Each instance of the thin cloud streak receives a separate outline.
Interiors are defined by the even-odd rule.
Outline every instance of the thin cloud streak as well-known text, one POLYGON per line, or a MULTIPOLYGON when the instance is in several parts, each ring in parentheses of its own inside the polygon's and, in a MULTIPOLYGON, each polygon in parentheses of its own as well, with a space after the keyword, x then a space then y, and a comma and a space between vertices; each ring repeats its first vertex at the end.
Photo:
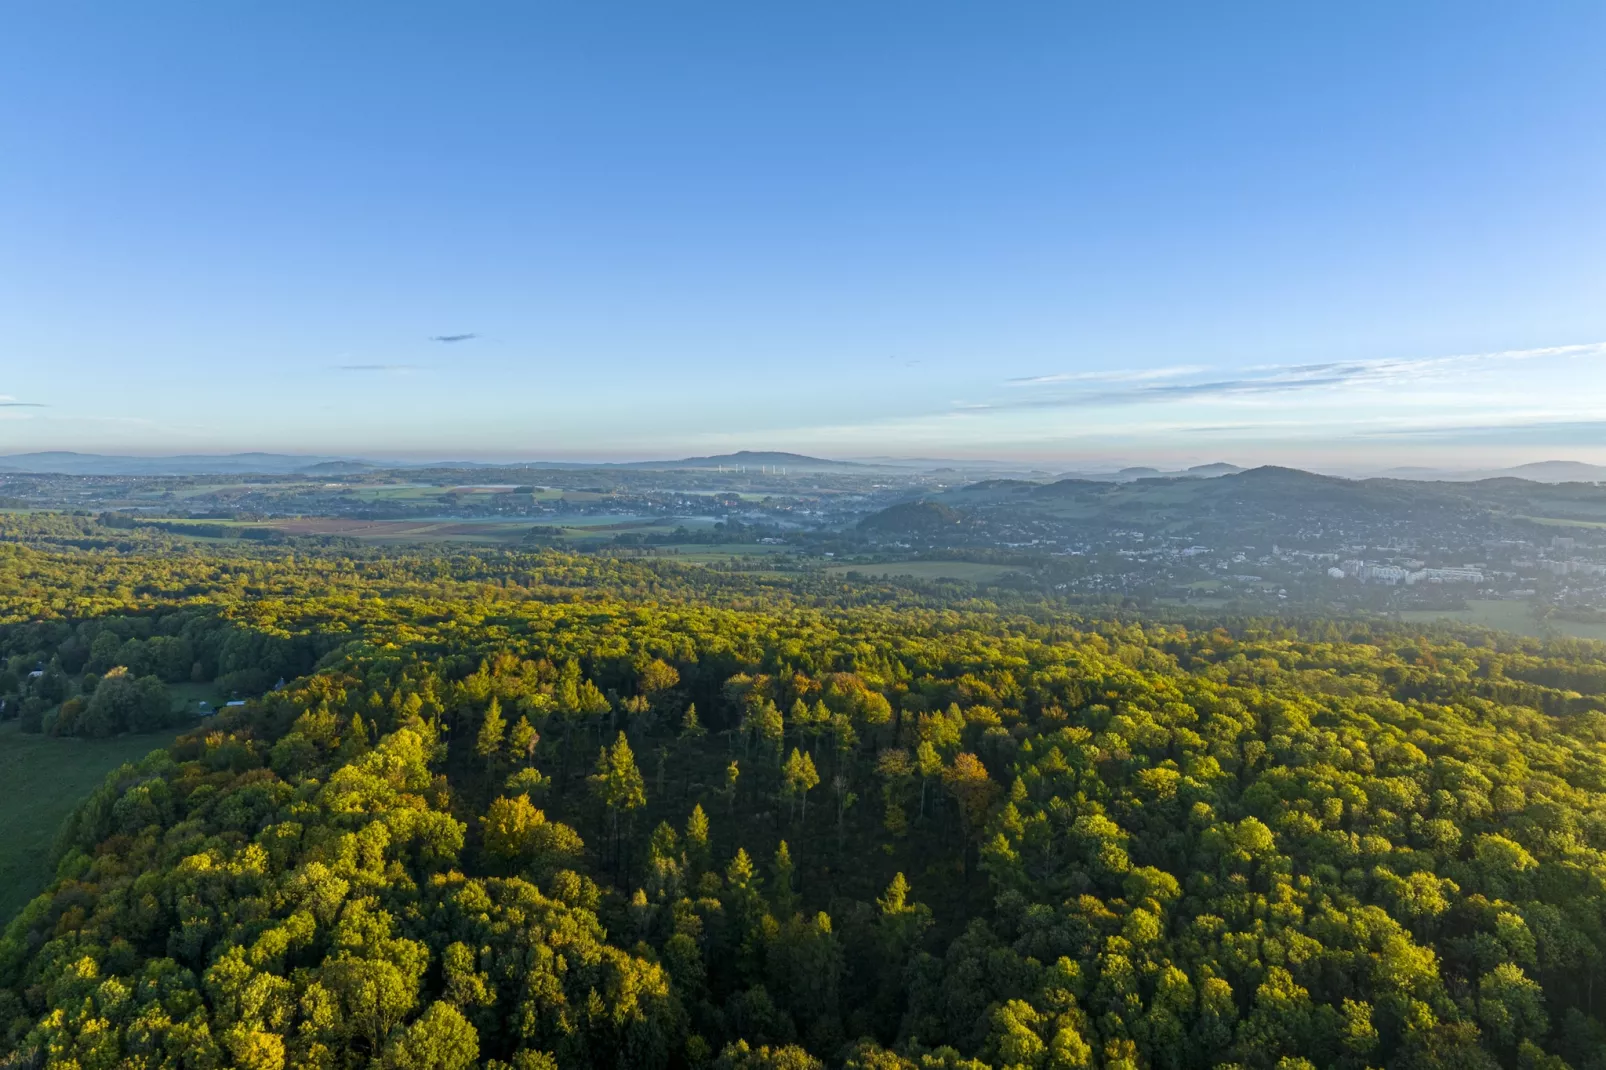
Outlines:
POLYGON ((1082 382, 1134 382, 1177 377, 1209 371, 1208 366, 1200 365, 1185 365, 1172 367, 1123 371, 1096 371, 1073 373, 1060 373, 1008 379, 1007 384, 1019 386, 1082 382))
POLYGON ((453 344, 468 341, 477 338, 476 333, 462 333, 458 334, 449 334, 430 336, 428 340, 433 342, 449 344, 453 344))
MULTIPOLYGON (((1254 366, 1236 377, 1203 382, 1138 385, 1128 389, 1066 392, 989 402, 967 402, 959 406, 963 411, 976 412, 1131 405, 1321 390, 1338 387, 1373 387, 1431 380, 1474 365, 1551 358, 1606 356, 1606 341, 1583 344, 1425 358, 1254 366)), ((1176 368, 1137 372, 1093 372, 1007 380, 1005 385, 1066 385, 1133 382, 1191 374, 1202 369, 1176 368)))
POLYGON ((409 364, 344 364, 337 366, 339 370, 346 371, 403 374, 418 370, 420 366, 409 364))
POLYGON ((964 406, 965 411, 975 412, 1094 407, 1114 405, 1131 405, 1159 402, 1295 392, 1354 383, 1364 380, 1366 376, 1354 374, 1339 374, 1319 377, 1250 379, 1244 378, 1187 384, 1170 384, 1129 389, 1018 399, 988 403, 969 403, 964 406))
POLYGON ((1377 438, 1398 437, 1416 439, 1444 437, 1477 437, 1528 436, 1546 433, 1567 434, 1592 434, 1606 442, 1606 420, 1583 420, 1572 418, 1559 418, 1551 420, 1535 419, 1506 423, 1404 427, 1360 432, 1366 437, 1377 438))

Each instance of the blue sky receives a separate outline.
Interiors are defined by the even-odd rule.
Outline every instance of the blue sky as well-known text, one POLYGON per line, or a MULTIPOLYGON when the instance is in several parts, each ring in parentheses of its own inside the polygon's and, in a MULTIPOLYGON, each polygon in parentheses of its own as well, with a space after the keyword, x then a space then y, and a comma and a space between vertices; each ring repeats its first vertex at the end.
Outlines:
POLYGON ((1606 458, 1606 4, 1128 4, 770 3, 138 4, 33 3, 8 7, 0 71, 0 452, 65 449, 158 453, 256 449, 418 457, 637 457, 769 447, 838 456, 1012 457, 1060 461, 1277 461, 1325 466, 1606 458))

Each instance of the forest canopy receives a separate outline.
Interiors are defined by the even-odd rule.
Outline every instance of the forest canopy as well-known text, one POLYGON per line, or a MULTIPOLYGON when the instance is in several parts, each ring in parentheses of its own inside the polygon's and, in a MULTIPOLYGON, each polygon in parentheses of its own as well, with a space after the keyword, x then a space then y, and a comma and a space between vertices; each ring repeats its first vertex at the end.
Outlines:
POLYGON ((910 1067, 1135 1068, 1606 1067, 1606 1010, 1593 982, 1606 944, 1606 648, 1352 621, 1176 623, 1094 619, 840 582, 774 583, 678 566, 543 553, 367 553, 268 546, 216 554, 161 541, 79 546, 58 535, 0 547, 0 699, 86 733, 134 728, 168 682, 224 679, 251 698, 111 776, 62 830, 56 879, 0 936, 0 1046, 10 1067, 910 1067))

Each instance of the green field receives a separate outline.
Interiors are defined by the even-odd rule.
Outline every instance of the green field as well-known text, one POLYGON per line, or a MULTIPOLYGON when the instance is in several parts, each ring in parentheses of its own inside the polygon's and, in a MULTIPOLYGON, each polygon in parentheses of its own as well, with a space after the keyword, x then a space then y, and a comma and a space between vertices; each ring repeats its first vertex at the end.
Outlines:
POLYGON ((547 518, 524 518, 521 522, 544 526, 560 527, 570 532, 590 535, 658 531, 670 525, 666 518, 647 517, 621 513, 617 514, 560 514, 547 518))
POLYGON ((166 495, 185 500, 213 493, 246 491, 266 487, 280 489, 295 486, 284 484, 269 484, 250 482, 228 482, 224 483, 202 484, 178 488, 171 491, 158 490, 132 495, 134 499, 160 500, 166 495))
POLYGON ((794 551, 795 548, 782 545, 742 544, 673 544, 657 548, 657 555, 666 560, 687 564, 712 564, 757 557, 765 557, 794 551))
POLYGON ((835 576, 843 576, 850 572, 855 572, 867 577, 878 578, 907 577, 924 580, 949 579, 980 583, 992 582, 1009 573, 1021 571, 1017 568, 993 564, 951 561, 909 561, 904 562, 865 564, 843 564, 828 566, 824 571, 835 576))
MULTIPOLYGON (((710 527, 715 522, 709 517, 670 517, 615 513, 605 514, 562 513, 553 516, 489 517, 458 518, 435 516, 365 520, 336 517, 309 516, 254 520, 152 518, 146 522, 165 527, 182 527, 199 524, 218 529, 224 538, 242 536, 247 529, 268 529, 288 535, 339 536, 374 544, 445 543, 504 545, 520 545, 532 527, 559 529, 559 537, 581 549, 626 534, 656 534, 682 527, 692 530, 710 527)), ((386 493, 383 498, 433 500, 442 488, 369 488, 386 493)), ((207 545, 217 544, 216 538, 173 532, 175 538, 207 545)), ((599 500, 604 496, 592 494, 588 497, 599 500)), ((546 497, 563 497, 559 491, 546 497)))
POLYGON ((1403 620, 1415 622, 1449 621, 1507 631, 1531 637, 1561 636, 1606 641, 1606 625, 1553 619, 1542 624, 1533 614, 1531 604, 1524 602, 1485 600, 1468 600, 1468 609, 1453 611, 1422 610, 1400 612, 1403 620))
POLYGON ((401 484, 397 485, 357 486, 350 487, 350 496, 362 501, 418 501, 438 499, 446 488, 440 486, 425 484, 401 484))
POLYGON ((169 684, 168 688, 173 700, 174 709, 194 714, 198 711, 198 701, 205 701, 216 707, 226 701, 230 696, 221 691, 211 682, 196 683, 186 682, 185 683, 169 684))
POLYGON ((47 737, 20 733, 14 721, 0 725, 0 919, 6 922, 49 882, 51 876, 50 853, 58 829, 77 803, 101 783, 106 774, 125 762, 136 760, 172 741, 174 732, 96 740, 47 737))

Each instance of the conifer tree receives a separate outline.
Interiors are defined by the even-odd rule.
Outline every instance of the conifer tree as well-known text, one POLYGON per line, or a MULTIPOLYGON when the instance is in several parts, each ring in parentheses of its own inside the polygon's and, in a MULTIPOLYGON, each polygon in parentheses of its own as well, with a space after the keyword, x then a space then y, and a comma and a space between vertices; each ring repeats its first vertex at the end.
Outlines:
POLYGON ((493 696, 484 714, 476 744, 476 753, 487 762, 487 767, 492 766, 500 751, 506 728, 499 701, 493 696))
POLYGON ((920 797, 919 818, 924 820, 928 789, 932 780, 941 776, 943 769, 941 758, 933 744, 928 740, 922 740, 917 747, 915 765, 920 777, 920 797))
POLYGON ((525 715, 521 715, 518 721, 509 732, 508 739, 509 750, 512 755, 527 764, 533 761, 534 753, 540 737, 525 715))
POLYGON ((783 839, 779 844, 772 863, 772 884, 771 900, 777 920, 784 922, 790 919, 797 909, 797 898, 794 891, 795 870, 788 843, 783 839))
POLYGON ((708 819, 701 805, 696 804, 687 820, 684 837, 688 862, 692 869, 694 875, 700 876, 707 868, 710 856, 709 829, 708 819))
POLYGON ((902 871, 896 873, 883 898, 876 901, 882 913, 888 915, 898 915, 907 911, 906 903, 910 886, 902 871))
POLYGON ((737 760, 731 759, 726 768, 724 778, 723 791, 726 796, 730 812, 734 815, 734 805, 738 781, 740 774, 740 768, 737 760))
POLYGON ((646 804, 647 799, 644 783, 625 733, 621 730, 612 748, 604 747, 599 754, 596 772, 589 780, 594 794, 608 815, 611 824, 616 867, 620 856, 621 832, 629 815, 646 804))
POLYGON ((365 724, 360 714, 354 711, 343 738, 340 750, 340 756, 343 761, 350 762, 368 752, 370 748, 370 742, 365 724))
POLYGON ((799 698, 794 700, 786 719, 786 729, 793 734, 794 738, 803 741, 810 732, 812 719, 808 705, 803 699, 799 698))
POLYGON ((798 749, 794 748, 783 769, 783 781, 785 794, 790 801, 801 801, 803 818, 806 822, 806 809, 807 793, 819 784, 820 779, 811 757, 798 749))
POLYGON ((780 766, 784 750, 784 737, 785 727, 784 720, 779 710, 772 702, 765 700, 759 707, 754 716, 754 730, 762 749, 772 755, 776 765, 780 766))

